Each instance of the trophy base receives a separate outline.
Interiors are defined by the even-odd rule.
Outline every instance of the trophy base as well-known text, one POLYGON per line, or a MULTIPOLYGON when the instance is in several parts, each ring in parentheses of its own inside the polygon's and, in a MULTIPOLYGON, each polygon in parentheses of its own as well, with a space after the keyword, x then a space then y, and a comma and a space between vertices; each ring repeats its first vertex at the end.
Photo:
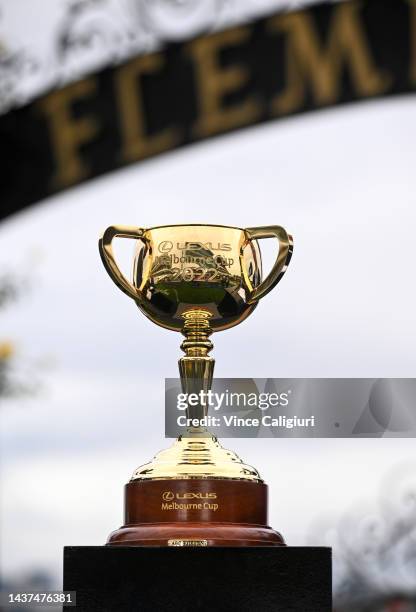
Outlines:
POLYGON ((114 546, 176 546, 180 547, 209 546, 245 547, 274 546, 285 546, 282 536, 268 527, 259 527, 243 525, 226 525, 222 523, 206 525, 199 523, 189 523, 185 524, 173 523, 169 524, 139 525, 122 527, 110 535, 107 545, 114 546))
POLYGON ((187 479, 172 479, 133 481, 125 486, 125 525, 110 535, 107 544, 114 546, 286 546, 282 536, 267 525, 267 486, 263 483, 239 480, 204 478, 206 479, 191 478, 187 479))

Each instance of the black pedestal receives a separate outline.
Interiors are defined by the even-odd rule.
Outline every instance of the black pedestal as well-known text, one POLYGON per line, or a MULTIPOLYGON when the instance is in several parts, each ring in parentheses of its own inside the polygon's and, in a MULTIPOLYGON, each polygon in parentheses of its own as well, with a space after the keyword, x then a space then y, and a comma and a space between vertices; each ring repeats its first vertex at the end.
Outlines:
POLYGON ((265 611, 284 612, 331 612, 331 549, 318 547, 258 547, 243 548, 197 547, 193 548, 125 547, 104 547, 66 547, 64 553, 64 590, 77 591, 77 607, 63 610, 82 612, 138 612, 239 611, 261 612, 265 611))

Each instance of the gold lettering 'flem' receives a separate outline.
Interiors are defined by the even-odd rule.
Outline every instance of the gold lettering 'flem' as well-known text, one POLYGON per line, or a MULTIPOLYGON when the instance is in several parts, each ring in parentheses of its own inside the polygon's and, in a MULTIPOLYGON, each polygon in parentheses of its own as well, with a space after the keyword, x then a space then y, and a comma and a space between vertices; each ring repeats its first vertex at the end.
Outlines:
POLYGON ((88 78, 80 81, 50 94, 38 104, 38 108, 48 117, 50 135, 54 159, 56 160, 56 169, 52 181, 52 189, 61 189, 77 183, 88 176, 90 172, 80 154, 80 146, 94 139, 98 131, 98 123, 93 116, 84 116, 76 118, 72 117, 72 107, 73 103, 92 96, 96 91, 96 82, 94 78, 88 78))
POLYGON ((268 22, 269 29, 284 32, 286 36, 286 71, 287 85, 285 90, 277 95, 272 102, 272 111, 276 114, 292 113, 303 105, 306 91, 306 83, 310 85, 314 97, 318 105, 334 104, 339 98, 342 90, 342 74, 344 67, 348 67, 352 83, 358 96, 363 97, 381 94, 389 87, 391 80, 389 76, 378 70, 372 58, 370 48, 359 15, 359 3, 348 2, 334 8, 326 43, 321 43, 313 19, 309 14, 301 12, 273 17, 268 22))
POLYGON ((188 45, 187 48, 194 61, 197 95, 199 107, 199 116, 194 126, 194 132, 197 136, 202 137, 221 132, 247 124, 255 120, 260 114, 261 108, 253 97, 237 104, 224 106, 224 97, 228 94, 239 89, 247 83, 249 72, 241 65, 234 65, 222 67, 220 63, 220 53, 224 48, 241 44, 250 36, 250 28, 242 27, 218 33, 198 39, 188 45))
POLYGON ((158 72, 163 65, 163 54, 154 54, 137 57, 118 70, 115 77, 116 93, 119 105, 122 137, 122 149, 121 154, 124 161, 132 161, 148 157, 177 146, 179 139, 178 134, 174 128, 167 128, 160 132, 152 135, 147 134, 145 114, 142 95, 141 75, 158 72))

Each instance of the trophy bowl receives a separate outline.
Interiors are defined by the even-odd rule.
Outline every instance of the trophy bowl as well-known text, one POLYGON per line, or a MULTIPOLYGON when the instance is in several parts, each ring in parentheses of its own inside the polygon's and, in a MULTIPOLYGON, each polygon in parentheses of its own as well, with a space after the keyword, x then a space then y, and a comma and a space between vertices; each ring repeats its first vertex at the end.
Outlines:
POLYGON ((192 309, 204 311, 210 314, 210 328, 214 331, 227 329, 243 321, 255 308, 259 299, 271 290, 280 279, 289 263, 292 250, 291 237, 279 226, 244 229, 223 226, 190 224, 155 227, 148 229, 114 226, 109 227, 103 235, 101 253, 104 265, 112 278, 125 293, 134 299, 143 313, 155 323, 170 330, 183 331, 183 314, 192 309), (111 243, 115 237, 138 239, 133 271, 133 282, 128 281, 120 271, 114 259, 111 243), (257 239, 276 237, 280 244, 278 257, 268 277, 262 282, 262 268, 260 251, 257 239))

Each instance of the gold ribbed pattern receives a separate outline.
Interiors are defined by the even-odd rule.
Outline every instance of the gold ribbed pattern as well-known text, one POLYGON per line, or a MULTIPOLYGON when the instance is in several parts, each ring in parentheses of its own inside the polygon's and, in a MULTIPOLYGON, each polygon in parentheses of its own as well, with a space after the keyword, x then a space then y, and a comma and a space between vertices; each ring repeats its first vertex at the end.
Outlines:
POLYGON ((212 342, 208 339, 212 332, 210 325, 210 319, 212 316, 209 311, 202 309, 192 309, 183 313, 184 325, 181 333, 185 336, 185 340, 181 343, 181 348, 188 357, 206 357, 213 346, 212 342))
POLYGON ((166 479, 213 478, 246 480, 258 482, 263 482, 256 469, 243 463, 241 459, 232 451, 223 448, 214 436, 205 437, 179 437, 170 448, 159 452, 152 461, 136 469, 131 480, 166 479))

